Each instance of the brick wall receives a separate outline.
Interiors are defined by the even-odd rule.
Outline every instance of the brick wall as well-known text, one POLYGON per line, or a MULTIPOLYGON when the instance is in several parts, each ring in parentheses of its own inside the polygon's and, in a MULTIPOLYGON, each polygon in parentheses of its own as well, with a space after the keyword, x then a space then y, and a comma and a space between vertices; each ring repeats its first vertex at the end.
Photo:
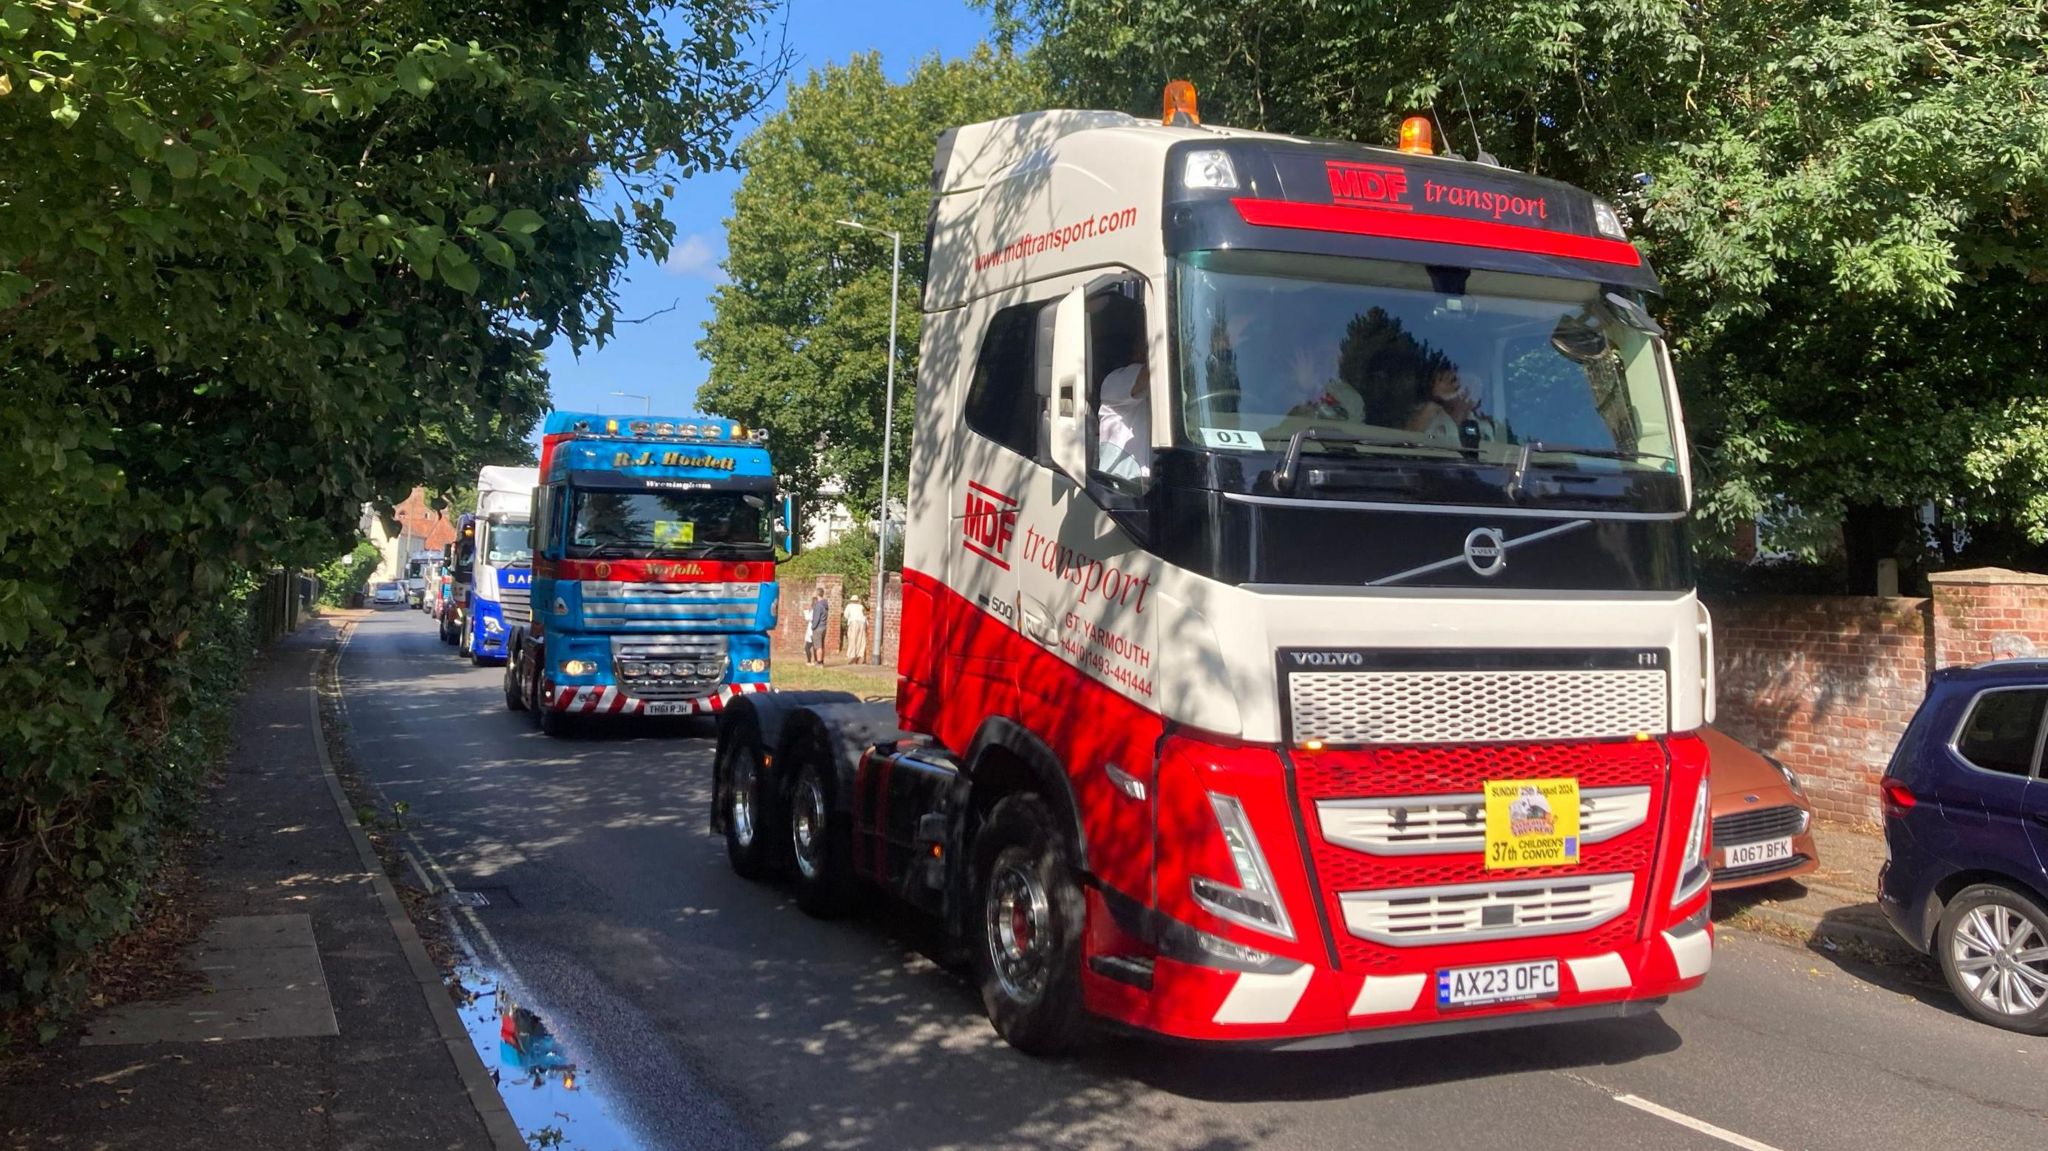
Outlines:
MULTIPOLYGON (((802 658, 806 614, 816 590, 824 590, 830 611, 826 634, 828 662, 843 662, 845 648, 844 607, 849 594, 858 594, 867 610, 871 627, 874 616, 871 588, 848 589, 841 575, 827 574, 814 577, 784 578, 780 582, 778 623, 771 635, 771 649, 777 660, 802 658)), ((901 577, 892 573, 887 580, 883 609, 882 663, 893 666, 900 632, 901 614, 901 577)))
POLYGON ((1817 811, 1839 820, 1868 824, 1879 818, 1876 784, 1903 730, 1924 696, 1931 671, 1939 667, 2048 652, 2048 576, 1989 569, 1933 575, 1930 598, 1830 597, 1748 597, 1713 602, 1719 715, 1715 726, 1799 771, 1817 811))
POLYGON ((1930 662, 1930 601, 1922 598, 1832 597, 1751 597, 1709 604, 1714 620, 1718 701, 1716 725, 1731 736, 1776 757, 1801 775, 1816 810, 1839 820, 1861 823, 1877 818, 1875 782, 1925 690, 1930 662))

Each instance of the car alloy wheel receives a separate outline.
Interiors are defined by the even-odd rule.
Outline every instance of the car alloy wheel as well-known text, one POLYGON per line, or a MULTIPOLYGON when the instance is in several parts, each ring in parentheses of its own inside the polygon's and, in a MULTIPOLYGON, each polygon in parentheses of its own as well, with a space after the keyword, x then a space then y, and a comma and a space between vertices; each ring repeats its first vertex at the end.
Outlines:
POLYGON ((1987 1010, 2003 1016, 2022 1017, 2036 1013, 2048 999, 2048 941, 2029 919, 2013 908, 2000 903, 1988 903, 1970 909, 1951 934, 1949 958, 1964 992, 1987 1010))

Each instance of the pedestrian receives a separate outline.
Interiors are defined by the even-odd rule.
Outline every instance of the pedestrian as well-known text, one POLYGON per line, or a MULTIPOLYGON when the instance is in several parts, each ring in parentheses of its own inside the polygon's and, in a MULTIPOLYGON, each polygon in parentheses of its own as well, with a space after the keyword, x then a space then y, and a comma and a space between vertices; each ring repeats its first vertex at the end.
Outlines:
POLYGON ((866 661, 868 649, 868 633, 866 611, 858 595, 849 598, 844 613, 845 636, 844 647, 848 662, 858 664, 866 661))
POLYGON ((807 663, 821 665, 825 663, 825 635, 830 613, 829 604, 821 588, 816 590, 808 610, 805 646, 805 658, 807 663))

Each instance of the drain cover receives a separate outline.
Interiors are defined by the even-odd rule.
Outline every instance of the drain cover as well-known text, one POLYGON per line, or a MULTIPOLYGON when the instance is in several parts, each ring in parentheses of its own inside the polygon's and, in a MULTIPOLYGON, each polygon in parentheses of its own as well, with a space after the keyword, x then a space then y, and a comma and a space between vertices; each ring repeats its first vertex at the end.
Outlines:
POLYGON ((451 889, 450 894, 457 905, 474 908, 493 907, 519 907, 520 903, 505 886, 481 886, 476 888, 465 890, 451 889))
POLYGON ((477 908, 489 906, 490 901, 487 895, 480 891, 451 890, 450 895, 456 905, 477 908))

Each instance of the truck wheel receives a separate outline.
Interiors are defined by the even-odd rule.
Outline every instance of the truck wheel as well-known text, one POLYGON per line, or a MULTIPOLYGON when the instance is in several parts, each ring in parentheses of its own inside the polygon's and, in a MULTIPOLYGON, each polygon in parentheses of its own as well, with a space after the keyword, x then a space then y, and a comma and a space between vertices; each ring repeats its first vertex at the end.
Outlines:
POLYGON ((764 772, 757 726, 751 721, 736 722, 718 751, 715 794, 723 804, 722 821, 729 862, 734 873, 746 879, 757 881, 768 878, 774 870, 773 846, 776 842, 777 810, 772 788, 768 787, 764 772))
POLYGON ((576 727, 576 717, 570 713, 550 707, 544 707, 538 710, 540 731, 549 737, 562 738, 572 735, 576 727))
POLYGON ((454 637, 449 626, 449 621, 445 617, 438 620, 438 633, 440 641, 444 644, 454 643, 454 637))
POLYGON ((520 659, 515 656, 509 658, 505 664, 504 681, 504 693, 506 706, 509 711, 517 712, 527 710, 527 697, 520 673, 520 659))
POLYGON ((1075 876, 1071 850, 1046 806, 1033 794, 1011 796, 998 803, 974 843, 976 889, 981 905, 981 941, 975 949, 975 965, 985 1009, 998 1034, 1011 1045, 1031 1055, 1054 1056, 1073 1050, 1084 1034, 1080 963, 1086 904, 1075 876))
POLYGON ((1996 883, 1970 886, 1946 904, 1936 935, 1936 954, 1945 979, 1964 1008, 1976 1018, 1999 1027, 2030 1035, 2048 1034, 2048 916, 2032 899, 1996 883))
POLYGON ((817 918, 835 918, 849 911, 852 900, 851 845, 845 820, 834 815, 831 791, 815 758, 806 758, 791 789, 788 807, 789 843, 796 902, 803 912, 817 918))

